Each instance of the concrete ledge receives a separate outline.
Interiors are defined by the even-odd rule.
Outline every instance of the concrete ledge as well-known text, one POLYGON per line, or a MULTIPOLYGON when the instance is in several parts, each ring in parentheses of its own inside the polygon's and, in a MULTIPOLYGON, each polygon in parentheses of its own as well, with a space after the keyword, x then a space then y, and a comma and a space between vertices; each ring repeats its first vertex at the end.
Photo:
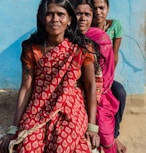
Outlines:
POLYGON ((126 101, 127 108, 128 107, 146 107, 146 95, 142 94, 137 94, 133 95, 128 95, 126 101))
POLYGON ((125 112, 130 113, 146 113, 146 94, 139 94, 135 95, 128 95, 126 101, 126 107, 125 112))
POLYGON ((133 107, 129 108, 125 108, 125 113, 134 114, 146 114, 146 108, 141 108, 137 107, 133 108, 135 107, 131 108, 133 107))

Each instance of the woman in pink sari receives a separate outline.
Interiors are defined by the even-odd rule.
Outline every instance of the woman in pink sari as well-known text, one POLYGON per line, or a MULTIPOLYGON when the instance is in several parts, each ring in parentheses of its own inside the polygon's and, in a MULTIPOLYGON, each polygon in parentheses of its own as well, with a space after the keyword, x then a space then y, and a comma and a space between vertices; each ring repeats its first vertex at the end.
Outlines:
MULTIPOLYGON (((112 46, 109 37, 103 33, 99 28, 97 31, 97 28, 91 28, 87 31, 86 35, 93 40, 97 42, 100 46, 100 50, 102 54, 105 58, 105 62, 103 66, 102 68, 101 66, 102 72, 103 73, 99 75, 101 76, 102 74, 103 82, 103 87, 104 88, 100 89, 101 93, 99 102, 97 108, 97 113, 96 115, 97 119, 97 123, 99 126, 99 132, 101 144, 103 147, 105 153, 117 153, 117 151, 114 137, 115 121, 115 115, 118 110, 119 106, 119 102, 118 101, 113 94, 111 90, 111 86, 113 82, 114 74, 114 58, 111 57, 113 57, 112 46)), ((97 81, 97 85, 98 87, 98 83, 97 81)), ((98 74, 97 77, 98 79, 98 74)))
POLYGON ((115 115, 118 110, 119 104, 118 100, 113 95, 111 90, 111 86, 113 82, 114 74, 114 57, 113 53, 112 44, 109 37, 108 36, 105 32, 98 28, 90 28, 92 22, 93 16, 93 1, 91 0, 78 0, 76 6, 76 14, 78 21, 78 27, 81 32, 94 41, 100 46, 100 51, 103 57, 104 57, 104 61, 103 59, 99 61, 98 60, 96 61, 100 63, 100 69, 97 69, 96 74, 96 82, 97 98, 98 102, 97 111, 96 115, 97 123, 99 126, 99 133, 101 146, 102 146, 105 153, 117 153, 117 149, 116 147, 114 135, 115 119, 115 115))
MULTIPOLYGON (((0 139, 0 153, 7 153, 9 144, 9 153, 13 152, 13 148, 18 153, 90 153, 90 149, 85 134, 89 140, 90 139, 93 148, 99 146, 98 127, 96 124, 96 109, 97 105, 95 80, 94 73, 94 62, 93 49, 97 49, 92 45, 92 41, 77 31, 77 20, 71 2, 68 0, 42 0, 39 6, 37 17, 37 31, 27 40, 22 43, 22 53, 21 57, 22 65, 22 82, 19 91, 17 104, 13 124, 6 135, 0 139), (87 112, 84 104, 84 100, 81 89, 77 86, 77 82, 83 73, 85 90, 87 94, 87 112)), ((101 54, 98 51, 97 58, 98 60, 101 54)))

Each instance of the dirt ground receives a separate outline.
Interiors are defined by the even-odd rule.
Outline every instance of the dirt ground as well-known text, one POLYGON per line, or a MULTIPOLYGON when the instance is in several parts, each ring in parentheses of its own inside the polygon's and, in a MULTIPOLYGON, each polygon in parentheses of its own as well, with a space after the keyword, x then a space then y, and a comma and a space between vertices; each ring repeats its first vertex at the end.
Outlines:
MULTIPOLYGON (((120 139, 124 145, 125 144, 127 147, 127 153, 146 153, 146 112, 138 112, 136 113, 125 110, 125 112, 121 126, 120 135, 120 139)), ((14 113, 17 95, 17 90, 0 90, 0 136, 4 134, 7 130, 7 128, 11 125, 14 113)))

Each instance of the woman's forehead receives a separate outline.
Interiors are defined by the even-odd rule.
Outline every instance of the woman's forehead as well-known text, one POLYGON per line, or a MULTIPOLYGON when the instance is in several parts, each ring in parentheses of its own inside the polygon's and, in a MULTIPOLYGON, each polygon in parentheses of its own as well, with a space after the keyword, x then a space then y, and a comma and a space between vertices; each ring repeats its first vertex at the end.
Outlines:
POLYGON ((50 3, 49 5, 48 3, 47 10, 53 10, 51 11, 55 10, 53 11, 58 10, 59 11, 60 9, 61 12, 64 11, 62 12, 67 11, 64 7, 58 4, 54 3, 50 3))

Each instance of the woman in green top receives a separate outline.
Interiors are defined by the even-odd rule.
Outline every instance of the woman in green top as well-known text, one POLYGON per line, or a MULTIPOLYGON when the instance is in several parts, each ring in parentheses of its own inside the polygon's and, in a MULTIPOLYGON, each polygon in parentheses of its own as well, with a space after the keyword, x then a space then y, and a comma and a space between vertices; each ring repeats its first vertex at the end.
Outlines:
MULTIPOLYGON (((94 19, 93 24, 92 26, 97 27, 101 29, 106 32, 109 36, 112 42, 113 46, 114 55, 115 67, 116 67, 118 60, 118 53, 122 38, 123 32, 123 30, 119 20, 107 20, 107 15, 109 11, 109 1, 107 0, 92 0, 94 1, 95 11, 95 15, 94 19)), ((114 95, 119 101, 120 102, 119 109, 115 117, 116 122, 115 125, 115 134, 117 149, 118 149, 117 152, 120 153, 125 153, 126 151, 126 147, 118 140, 120 123, 122 120, 122 118, 125 106, 126 98, 126 93, 123 87, 119 82, 115 81, 114 81, 111 89, 114 95)))

